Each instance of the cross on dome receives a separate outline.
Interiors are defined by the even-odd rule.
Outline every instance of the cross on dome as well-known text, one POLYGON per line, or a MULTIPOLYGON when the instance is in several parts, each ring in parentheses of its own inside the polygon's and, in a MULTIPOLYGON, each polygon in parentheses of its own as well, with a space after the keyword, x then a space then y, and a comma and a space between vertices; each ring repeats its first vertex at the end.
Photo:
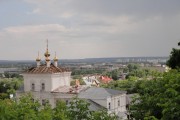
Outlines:
POLYGON ((50 54, 48 50, 48 38, 47 40, 47 44, 46 53, 45 51, 44 55, 46 58, 50 56, 50 54))

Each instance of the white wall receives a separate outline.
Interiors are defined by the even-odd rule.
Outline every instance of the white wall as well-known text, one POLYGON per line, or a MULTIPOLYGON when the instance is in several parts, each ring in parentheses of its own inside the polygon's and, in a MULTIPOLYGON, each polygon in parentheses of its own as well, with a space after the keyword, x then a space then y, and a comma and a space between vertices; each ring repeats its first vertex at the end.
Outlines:
POLYGON ((52 74, 51 79, 52 77, 52 90, 53 90, 61 86, 70 86, 71 72, 64 72, 62 73, 52 74))
POLYGON ((43 82, 45 85, 45 90, 43 91, 51 91, 52 86, 51 81, 51 74, 23 74, 24 80, 24 91, 27 92, 33 90, 31 89, 32 87, 32 83, 34 83, 35 87, 34 91, 41 91, 42 85, 43 82))
POLYGON ((63 72, 63 73, 47 74, 23 74, 24 78, 24 91, 31 91, 32 89, 32 84, 36 85, 35 86, 35 90, 33 91, 41 91, 42 85, 43 82, 45 85, 45 91, 52 91, 61 86, 70 86, 71 72, 63 72))
POLYGON ((125 113, 126 111, 126 94, 121 94, 119 95, 107 97, 107 107, 108 113, 113 113, 118 114, 120 112, 125 113), (118 99, 120 102, 120 106, 118 106, 118 99), (110 104, 110 110, 109 107, 109 102, 110 104))

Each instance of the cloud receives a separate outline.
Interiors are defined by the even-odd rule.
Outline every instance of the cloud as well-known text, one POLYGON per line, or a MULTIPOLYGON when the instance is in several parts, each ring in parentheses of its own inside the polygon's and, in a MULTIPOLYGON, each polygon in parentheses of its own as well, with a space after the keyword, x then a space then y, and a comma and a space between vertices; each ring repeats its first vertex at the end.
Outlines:
MULTIPOLYGON (((23 0, 24 4, 22 4, 29 8, 25 10, 18 6, 18 1, 14 4, 10 5, 20 9, 18 11, 9 9, 8 13, 18 13, 22 15, 26 14, 18 19, 17 17, 13 17, 13 22, 9 22, 12 17, 11 14, 4 15, 0 11, 0 15, 2 14, 5 21, 0 26, 0 45, 1 51, 6 50, 6 53, 2 52, 1 53, 0 59, 33 59, 36 57, 37 51, 44 52, 46 39, 49 39, 51 53, 57 52, 61 58, 76 58, 99 57, 108 57, 131 56, 168 56, 171 48, 176 46, 177 43, 180 38, 178 31, 180 30, 180 7, 179 9, 180 1, 178 0, 174 0, 174 2, 166 0, 137 0, 135 1, 125 0, 84 0, 23 0), (23 13, 19 13, 19 12, 23 11, 23 13)), ((6 3, 6 7, 8 7, 8 3, 4 2, 6 3)))
POLYGON ((62 32, 67 32, 71 30, 62 25, 56 24, 47 24, 45 25, 29 25, 23 26, 9 27, 4 29, 4 31, 10 33, 15 34, 13 33, 22 34, 26 33, 24 34, 30 33, 45 32, 53 32, 53 31, 57 32, 57 31, 59 32, 64 31, 62 32))
POLYGON ((140 17, 159 16, 171 16, 175 14, 179 13, 179 6, 180 2, 179 0, 175 0, 170 2, 169 0, 139 0, 133 1, 129 0, 123 1, 125 0, 112 0, 114 1, 106 0, 75 0, 77 1, 71 0, 50 0, 52 1, 46 0, 24 0, 27 2, 36 5, 35 12, 37 8, 39 12, 39 10, 40 10, 42 14, 46 14, 60 16, 65 13, 67 12, 68 14, 75 15, 82 15, 91 14, 109 16, 123 16, 128 15, 136 17, 140 17))

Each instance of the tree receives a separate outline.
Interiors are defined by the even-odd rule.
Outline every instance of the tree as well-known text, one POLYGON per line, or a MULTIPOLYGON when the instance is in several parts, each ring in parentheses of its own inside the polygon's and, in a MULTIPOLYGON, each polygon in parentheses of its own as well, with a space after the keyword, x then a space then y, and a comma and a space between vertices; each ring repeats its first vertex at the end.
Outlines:
POLYGON ((69 110, 69 115, 70 119, 77 120, 85 120, 90 118, 90 111, 89 109, 90 103, 89 103, 84 100, 76 98, 74 98, 70 103, 69 109, 68 112, 69 110))
POLYGON ((68 111, 68 109, 65 102, 61 100, 59 100, 56 105, 56 106, 53 110, 53 120, 69 120, 68 111))
POLYGON ((118 80, 119 79, 120 71, 119 69, 114 69, 116 70, 108 71, 107 71, 102 74, 103 76, 107 76, 113 79, 114 80, 118 80))
POLYGON ((134 98, 130 106, 130 112, 132 117, 136 119, 148 119, 152 118, 154 119, 173 120, 179 120, 180 112, 179 110, 180 106, 180 101, 179 103, 180 95, 180 72, 177 70, 172 70, 169 72, 164 74, 162 78, 151 80, 147 80, 140 83, 136 86, 138 89, 138 95, 134 97, 134 98))
POLYGON ((22 80, 18 79, 19 78, 15 78, 9 79, 5 78, 6 79, 2 79, 0 82, 0 98, 2 99, 9 98, 9 94, 14 94, 15 92, 15 90, 19 89, 22 84, 22 80))
POLYGON ((129 71, 130 72, 134 70, 140 69, 138 68, 141 67, 137 64, 131 63, 127 65, 127 67, 129 71))
POLYGON ((11 109, 14 108, 15 105, 13 101, 9 99, 5 99, 5 100, 0 99, 0 120, 17 120, 16 117, 17 116, 13 113, 15 113, 14 109, 11 109))
MULTIPOLYGON (((37 116, 38 120, 46 120, 44 119, 48 120, 52 120, 53 118, 53 111, 49 103, 48 103, 43 106, 43 110, 42 108, 39 112, 38 110, 38 115, 37 116)), ((60 120, 60 119, 59 118, 59 120, 60 120)))
MULTIPOLYGON (((41 106, 39 102, 38 101, 33 99, 33 96, 29 93, 27 94, 25 94, 20 97, 18 102, 15 105, 16 108, 12 108, 15 109, 14 115, 15 115, 17 119, 22 120, 29 120, 29 119, 33 120, 37 120, 38 118, 39 110, 41 106)), ((43 110, 43 109, 44 108, 40 109, 43 110)))
POLYGON ((112 72, 111 70, 111 75, 113 80, 118 80, 119 72, 118 70, 113 70, 112 72))
POLYGON ((38 100, 34 100, 32 95, 28 93, 23 95, 19 98, 18 102, 14 101, 10 99, 3 99, 5 100, 0 99, 0 120, 45 120, 116 120, 117 116, 114 114, 108 114, 106 110, 96 111, 90 111, 89 106, 91 105, 86 100, 75 98, 71 101, 69 105, 66 105, 64 101, 58 101, 56 107, 52 109, 49 103, 45 104, 46 105, 41 105, 38 100))
POLYGON ((111 113, 113 114, 108 114, 107 111, 103 110, 98 110, 100 111, 96 111, 92 112, 92 114, 90 120, 117 120, 118 118, 115 114, 111 113))
MULTIPOLYGON (((171 52, 171 54, 169 60, 167 61, 167 65, 173 69, 180 68, 180 49, 177 49, 173 48, 171 52)), ((178 44, 180 47, 180 42, 178 44)))

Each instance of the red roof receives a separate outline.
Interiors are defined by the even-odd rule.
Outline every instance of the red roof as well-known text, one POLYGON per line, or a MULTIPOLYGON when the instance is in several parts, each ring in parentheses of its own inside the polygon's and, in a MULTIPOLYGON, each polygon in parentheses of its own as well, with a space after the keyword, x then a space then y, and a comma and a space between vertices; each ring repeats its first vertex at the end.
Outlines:
POLYGON ((25 73, 32 74, 38 74, 47 73, 45 74, 50 73, 57 73, 68 72, 68 70, 64 68, 57 67, 52 64, 51 63, 50 67, 47 67, 45 63, 44 65, 40 65, 39 67, 33 67, 27 70, 25 73))
POLYGON ((110 78, 107 76, 101 76, 100 79, 102 83, 110 83, 108 82, 112 81, 112 78, 110 78))

